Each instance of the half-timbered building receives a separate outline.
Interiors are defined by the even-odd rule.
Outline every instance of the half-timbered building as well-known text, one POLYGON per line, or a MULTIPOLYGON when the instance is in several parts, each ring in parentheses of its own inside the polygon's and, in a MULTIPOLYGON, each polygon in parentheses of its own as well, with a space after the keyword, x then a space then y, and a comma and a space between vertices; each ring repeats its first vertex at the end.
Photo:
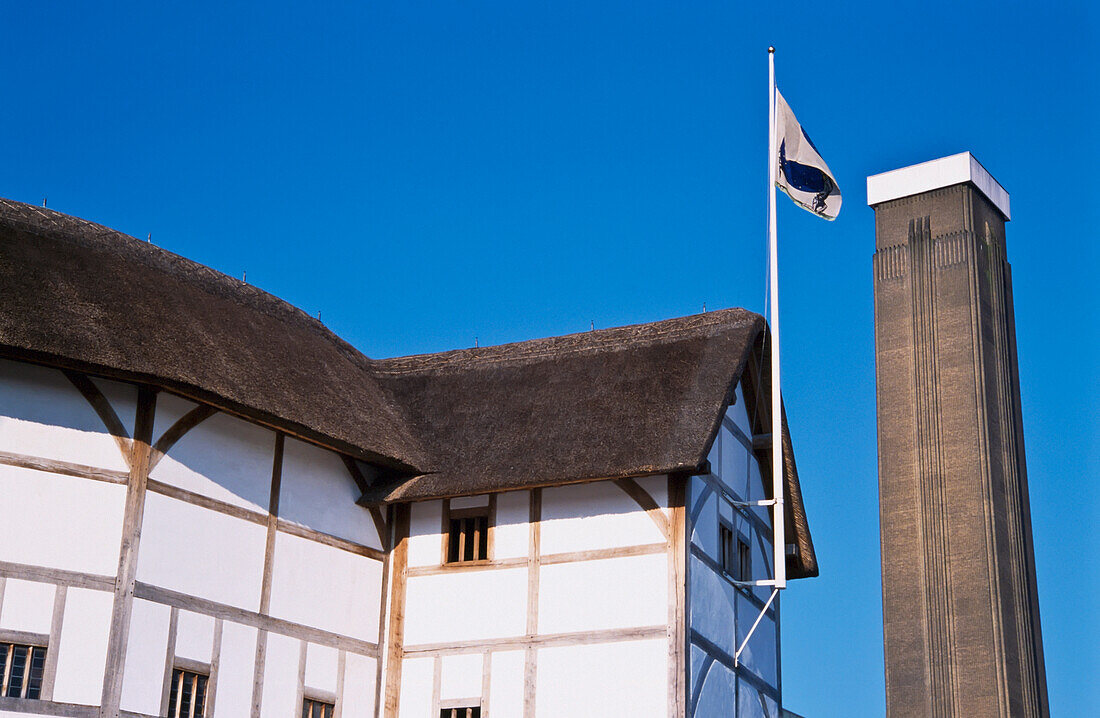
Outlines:
POLYGON ((640 325, 500 346, 376 361, 365 357, 308 315, 257 288, 107 228, 42 208, 0 199, 0 715, 259 718, 551 718, 559 716, 780 716, 780 603, 773 595, 773 554, 781 550, 789 579, 818 573, 788 434, 782 425, 784 544, 774 549, 766 327, 760 316, 735 309, 640 325))

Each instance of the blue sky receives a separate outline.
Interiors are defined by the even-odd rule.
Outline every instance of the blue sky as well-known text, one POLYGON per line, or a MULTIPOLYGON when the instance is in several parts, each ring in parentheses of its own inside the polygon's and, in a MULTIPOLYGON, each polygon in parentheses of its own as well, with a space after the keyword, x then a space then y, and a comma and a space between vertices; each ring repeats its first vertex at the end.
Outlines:
POLYGON ((865 176, 969 149, 1011 193, 1014 219, 1008 227, 1047 674, 1053 715, 1084 714, 1100 702, 1099 581, 1086 558, 1100 554, 1098 368, 1096 182, 1100 12, 1088 3, 1013 3, 433 2, 267 3, 27 3, 5 7, 0 64, 7 88, 0 118, 0 195, 51 207, 114 227, 256 284, 315 314, 368 355, 382 357, 504 342, 671 317, 721 307, 764 308, 767 45, 776 45, 779 86, 838 177, 846 201, 838 222, 825 223, 779 198, 785 394, 822 576, 793 584, 784 596, 783 669, 786 704, 811 717, 883 714, 871 278, 874 213, 866 206, 865 176))

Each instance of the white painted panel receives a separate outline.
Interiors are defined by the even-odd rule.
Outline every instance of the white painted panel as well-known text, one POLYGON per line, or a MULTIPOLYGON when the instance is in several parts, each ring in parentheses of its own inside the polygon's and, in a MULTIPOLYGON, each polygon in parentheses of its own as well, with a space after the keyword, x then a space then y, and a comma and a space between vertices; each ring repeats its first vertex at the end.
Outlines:
POLYGON ((503 651, 492 653, 491 664, 489 707, 489 714, 495 718, 518 718, 523 715, 524 693, 525 651, 503 651))
POLYGON ((338 649, 314 644, 308 644, 305 678, 305 688, 315 689, 335 693, 337 688, 338 649))
POLYGON ((50 633, 56 587, 52 584, 26 581, 8 578, 5 582, 2 609, 0 609, 0 628, 46 634, 50 633))
MULTIPOLYGON (((157 464, 150 474, 151 478, 229 503, 264 512, 269 508, 275 437, 274 432, 223 413, 217 413, 186 433, 157 464)), ((190 407, 190 402, 163 393, 158 400, 158 413, 160 405, 169 406, 173 416, 190 407)))
POLYGON ((494 555, 495 559, 526 557, 529 552, 529 544, 530 493, 526 491, 515 491, 499 494, 497 498, 495 524, 493 531, 494 555))
MULTIPOLYGON (((715 572, 692 555, 690 559, 689 577, 690 583, 689 597, 690 597, 689 613, 690 627, 731 655, 737 651, 734 642, 734 614, 736 598, 736 589, 715 572)), ((755 620, 755 613, 748 621, 755 620)))
POLYGON ((257 630, 252 627, 234 623, 224 622, 218 673, 216 697, 213 718, 238 718, 249 715, 251 710, 257 635, 257 630))
POLYGON ((117 570, 126 490, 124 486, 3 465, 0 465, 0 492, 6 506, 18 507, 18 511, 5 511, 0 527, 0 560, 113 576, 117 570))
POLYGON ((662 475, 643 477, 634 480, 649 493, 660 507, 664 508, 668 508, 668 475, 662 475))
POLYGON ((377 641, 381 596, 382 562, 278 531, 276 538, 272 579, 270 613, 276 617, 373 642, 377 641))
POLYGON ((134 437, 137 409, 137 399, 138 391, 136 385, 100 378, 91 378, 93 382, 108 401, 121 421, 129 436, 134 437))
POLYGON ((193 612, 180 610, 178 620, 176 645, 175 652, 176 656, 198 661, 204 663, 210 663, 212 654, 215 625, 214 618, 193 612))
POLYGON ((619 716, 635 718, 665 718, 668 712, 667 699, 667 640, 653 640, 546 648, 538 651, 536 717, 541 718, 558 718, 562 716, 619 716))
POLYGON ((199 404, 163 391, 157 393, 153 429, 154 443, 177 421, 199 405, 199 404))
MULTIPOLYGON (((777 682, 777 655, 778 639, 775 621, 769 616, 765 616, 761 620, 740 657, 740 662, 770 685, 775 686, 777 682)), ((739 608, 738 633, 738 640, 742 642, 759 612, 749 607, 747 602, 743 602, 739 608)))
POLYGON ((667 588, 668 582, 666 555, 658 554, 549 565, 542 567, 540 572, 538 629, 541 634, 668 624, 667 588))
POLYGON ((477 571, 438 575, 409 577, 407 586, 405 638, 408 644, 521 636, 526 633, 527 568, 477 571))
POLYGON ((719 438, 722 448, 721 461, 716 463, 712 461, 712 468, 716 470, 720 482, 732 490, 733 494, 749 500, 747 494, 750 493, 746 485, 750 464, 755 464, 755 459, 741 442, 727 427, 723 426, 719 433, 719 438))
POLYGON ((489 494, 484 494, 475 496, 457 497, 450 499, 450 505, 452 509, 476 508, 482 508, 488 506, 489 502, 489 494))
POLYGON ((62 702, 99 705, 102 691, 113 597, 113 593, 74 588, 68 588, 59 648, 53 700, 62 702))
POLYGON ((300 640, 273 633, 268 635, 262 690, 261 718, 294 718, 301 709, 296 700, 300 654, 300 640))
POLYGON ((442 656, 441 685, 441 691, 440 696, 442 700, 465 698, 481 699, 484 656, 481 653, 442 656))
POLYGON ((0 450, 123 471, 127 470, 126 462, 118 445, 92 407, 60 371, 20 362, 0 360, 0 450))
POLYGON ((428 501, 411 504, 410 509, 410 535, 408 543, 408 566, 432 566, 441 564, 442 548, 441 524, 442 520, 442 501, 428 501))
POLYGON ((665 542, 665 538, 650 517, 638 504, 613 482, 602 481, 592 483, 545 489, 542 496, 541 544, 543 553, 557 553, 665 542))
POLYGON ((250 610, 258 610, 266 539, 266 527, 154 493, 148 493, 146 501, 137 573, 138 580, 185 593, 250 610))
POLYGON ((693 543, 701 548, 710 556, 717 556, 718 550, 718 506, 719 500, 718 495, 714 490, 709 490, 705 481, 697 476, 691 479, 688 501, 694 520, 691 526, 693 543))
POLYGON ((160 709, 161 693, 164 677, 171 608, 165 605, 135 599, 133 603, 121 698, 122 709, 156 716, 160 709))
POLYGON ((369 657, 348 653, 346 659, 343 693, 343 707, 341 711, 342 718, 372 718, 374 714, 376 682, 376 663, 374 659, 369 657))
POLYGON ((753 429, 744 395, 742 383, 739 382, 736 388, 736 403, 727 409, 727 414, 748 438, 753 438, 753 429))
MULTIPOLYGON (((735 713, 736 689, 736 675, 719 662, 715 661, 709 667, 700 691, 695 715, 701 718, 709 716, 735 716, 742 717, 744 713, 735 713)), ((693 675, 690 685, 695 686, 699 676, 693 675)))
POLYGON ((285 441, 279 512, 282 518, 319 531, 375 548, 381 548, 381 542, 369 511, 355 503, 361 495, 357 486, 340 457, 336 453, 289 438, 285 441))
POLYGON ((434 679, 434 659, 430 658, 404 659, 402 666, 400 698, 399 703, 399 718, 424 718, 431 715, 434 679))

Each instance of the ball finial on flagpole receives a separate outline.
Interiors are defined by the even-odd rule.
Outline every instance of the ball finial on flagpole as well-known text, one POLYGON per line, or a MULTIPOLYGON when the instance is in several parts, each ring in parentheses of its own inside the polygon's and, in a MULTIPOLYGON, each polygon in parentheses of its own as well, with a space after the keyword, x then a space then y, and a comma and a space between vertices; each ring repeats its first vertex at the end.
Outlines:
POLYGON ((774 53, 775 51, 775 50, 774 46, 769 46, 768 51, 770 53, 774 53))

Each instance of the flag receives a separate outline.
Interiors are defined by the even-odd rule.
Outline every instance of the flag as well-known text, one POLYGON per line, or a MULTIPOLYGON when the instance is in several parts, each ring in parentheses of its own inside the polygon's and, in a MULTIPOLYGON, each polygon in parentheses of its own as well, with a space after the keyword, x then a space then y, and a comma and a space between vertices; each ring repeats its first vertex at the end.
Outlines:
POLYGON ((776 88, 776 126, 778 150, 778 175, 775 179, 776 185, 796 203, 811 212, 828 220, 836 219, 841 207, 841 193, 834 177, 811 140, 799 123, 781 94, 776 88))

